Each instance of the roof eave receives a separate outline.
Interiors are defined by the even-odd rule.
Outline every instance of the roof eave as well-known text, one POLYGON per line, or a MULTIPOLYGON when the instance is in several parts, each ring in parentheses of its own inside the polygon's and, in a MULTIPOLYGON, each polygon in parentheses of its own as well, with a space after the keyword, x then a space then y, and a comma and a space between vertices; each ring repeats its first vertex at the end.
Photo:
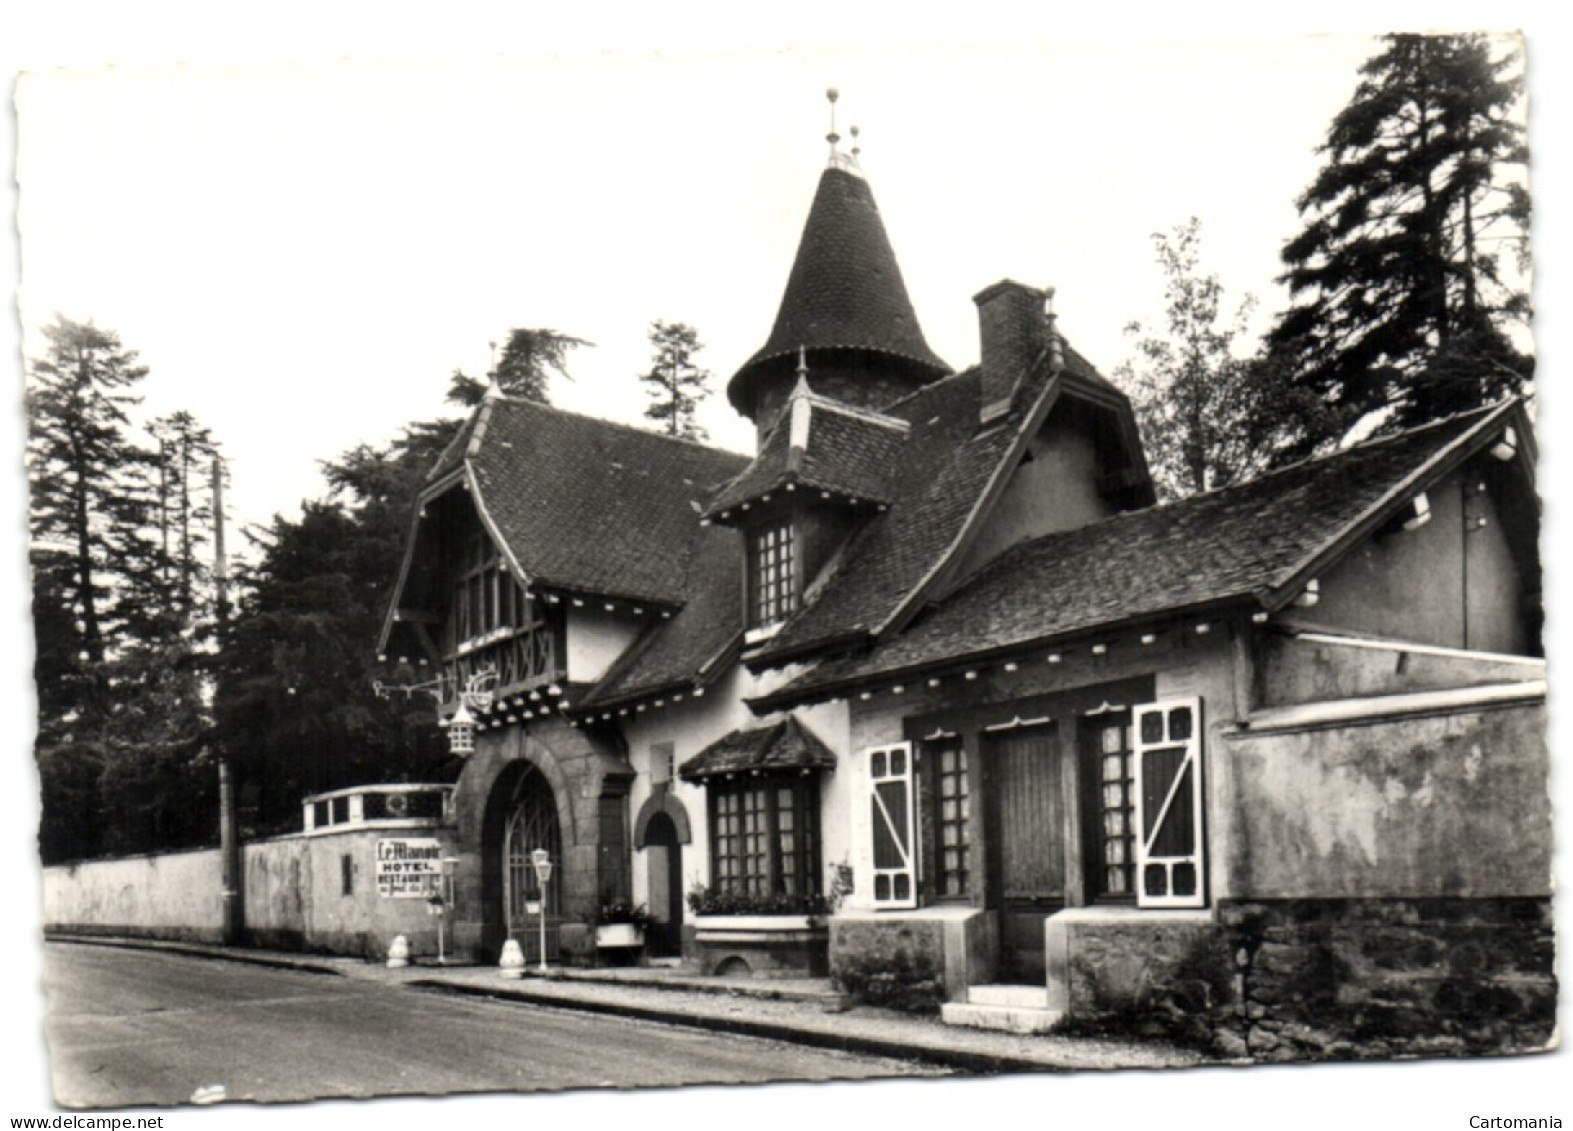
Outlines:
POLYGON ((1042 650, 1069 649, 1078 644, 1116 635, 1127 635, 1139 629, 1183 619, 1260 611, 1262 607, 1255 594, 1240 592, 1095 625, 1085 626, 973 651, 958 653, 871 673, 854 674, 792 692, 791 686, 743 701, 759 716, 843 697, 877 684, 892 684, 916 678, 925 678, 948 670, 955 671, 1006 660, 1042 650))
POLYGON ((1533 441, 1524 438, 1530 428, 1520 400, 1515 397, 1483 415, 1480 421, 1437 451, 1419 467, 1401 480, 1321 547, 1285 572, 1277 582, 1262 591, 1259 597, 1264 608, 1276 613, 1293 601, 1309 582, 1340 560, 1358 544, 1392 518, 1399 509, 1417 493, 1456 469, 1492 441, 1498 428, 1511 420, 1521 437, 1516 458, 1526 461, 1533 482, 1533 453, 1529 446, 1533 441))

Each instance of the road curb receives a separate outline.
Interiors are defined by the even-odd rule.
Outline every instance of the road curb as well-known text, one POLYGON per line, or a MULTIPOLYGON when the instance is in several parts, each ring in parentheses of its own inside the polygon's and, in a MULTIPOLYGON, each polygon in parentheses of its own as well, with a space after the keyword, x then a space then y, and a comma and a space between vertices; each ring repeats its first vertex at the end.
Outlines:
POLYGON ((1046 1064, 1034 1060, 802 1028, 770 1022, 718 1017, 636 1005, 568 998, 533 992, 523 987, 481 986, 423 978, 404 983, 408 988, 525 1003, 538 1006, 637 1019, 666 1024, 681 1025, 719 1033, 747 1036, 835 1051, 917 1061, 980 1075, 1068 1072, 1073 1069, 1046 1064))
POLYGON ((285 969, 320 975, 346 976, 342 970, 307 959, 298 959, 248 952, 242 949, 151 939, 58 933, 45 931, 43 941, 128 949, 138 949, 179 954, 184 956, 226 961, 277 969, 285 969))

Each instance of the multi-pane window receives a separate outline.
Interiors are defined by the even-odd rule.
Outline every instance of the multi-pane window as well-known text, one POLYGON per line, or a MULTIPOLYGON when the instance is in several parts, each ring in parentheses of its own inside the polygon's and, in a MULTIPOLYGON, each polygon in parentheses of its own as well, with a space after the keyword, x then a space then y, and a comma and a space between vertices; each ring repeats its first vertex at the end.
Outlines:
POLYGON ((970 803, 967 755, 959 737, 945 737, 927 745, 924 752, 928 768, 934 848, 934 882, 936 895, 943 897, 965 896, 969 891, 970 803))
POLYGON ((1089 899, 1128 901, 1135 897, 1136 832, 1135 815, 1135 766, 1130 709, 1121 707, 1082 717, 1079 732, 1081 795, 1080 818, 1086 891, 1089 899))
POLYGON ((811 779, 777 780, 755 778, 736 783, 712 780, 708 788, 711 806, 712 882, 716 889, 765 896, 780 894, 799 896, 818 893, 817 788, 811 779))
POLYGON ((795 611, 797 606, 796 554, 793 527, 789 521, 780 521, 758 529, 753 533, 750 548, 750 616, 753 627, 764 627, 785 619, 795 611))
POLYGON ((531 618, 529 603, 520 584, 510 576, 494 546, 484 534, 477 532, 466 545, 458 575, 449 619, 456 647, 500 628, 527 625, 531 618))
POLYGON ((1134 770, 1129 737, 1129 728, 1123 720, 1110 722, 1099 728, 1098 785, 1100 802, 1097 828, 1098 866, 1101 870, 1100 894, 1128 899, 1134 892, 1134 770))

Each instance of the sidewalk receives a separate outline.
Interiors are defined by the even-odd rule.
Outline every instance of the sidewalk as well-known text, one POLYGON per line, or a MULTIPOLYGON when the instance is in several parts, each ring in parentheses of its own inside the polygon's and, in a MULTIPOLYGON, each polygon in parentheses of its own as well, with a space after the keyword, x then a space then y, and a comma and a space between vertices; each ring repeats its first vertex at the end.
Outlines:
POLYGON ((361 959, 137 939, 50 935, 50 941, 143 948, 346 977, 422 992, 454 993, 661 1022, 870 1055, 911 1059, 970 1073, 1009 1073, 1097 1069, 1181 1067, 1209 1063, 1203 1055, 1164 1044, 1050 1035, 1029 1036, 950 1027, 933 1018, 847 1004, 825 981, 702 977, 667 968, 561 969, 527 972, 522 980, 506 980, 493 967, 418 965, 397 969, 361 959))

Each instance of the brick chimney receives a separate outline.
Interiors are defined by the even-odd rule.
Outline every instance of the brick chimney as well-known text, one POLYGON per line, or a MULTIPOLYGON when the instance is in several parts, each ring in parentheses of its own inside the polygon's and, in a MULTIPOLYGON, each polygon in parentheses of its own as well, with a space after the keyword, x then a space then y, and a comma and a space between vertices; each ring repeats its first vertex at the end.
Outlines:
POLYGON ((1018 384, 1029 368, 1043 352, 1049 340, 1050 324, 1044 312, 1049 292, 1006 279, 993 284, 973 297, 979 313, 981 370, 980 413, 984 422, 996 419, 1009 410, 1018 384))

